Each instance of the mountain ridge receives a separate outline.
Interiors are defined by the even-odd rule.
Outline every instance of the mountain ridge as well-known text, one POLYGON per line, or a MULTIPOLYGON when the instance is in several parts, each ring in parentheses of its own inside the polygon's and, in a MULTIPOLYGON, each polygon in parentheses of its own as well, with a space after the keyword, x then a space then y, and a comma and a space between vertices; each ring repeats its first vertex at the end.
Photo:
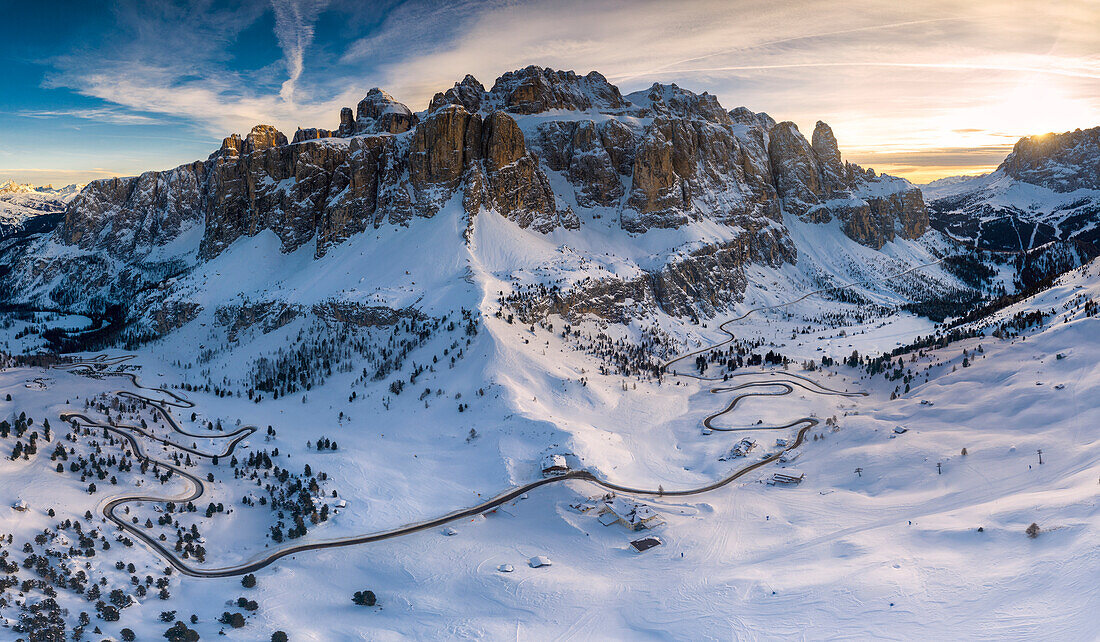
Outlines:
MULTIPOLYGON (((483 314, 504 303, 526 323, 554 313, 574 322, 589 318, 618 324, 659 313, 690 319, 713 316, 742 302, 761 275, 784 271, 793 283, 816 288, 924 264, 943 242, 924 238, 930 227, 922 192, 908 182, 844 162, 831 127, 820 121, 808 140, 795 125, 740 107, 727 111, 712 95, 659 84, 625 96, 601 75, 529 67, 503 75, 489 90, 470 75, 434 96, 427 109, 416 113, 376 87, 354 108, 341 109, 338 129, 299 129, 292 137, 262 124, 245 135, 231 134, 208 158, 163 171, 93 182, 69 203, 55 232, 8 251, 0 279, 19 305, 102 314, 122 302, 122 315, 145 336, 163 336, 207 313, 213 323, 300 311, 341 309, 345 318, 376 320, 480 306, 483 314), (237 263, 272 266, 233 294, 230 283, 199 296, 202 284, 240 270, 237 263), (352 262, 366 271, 356 286, 327 257, 334 253, 344 262, 363 255, 394 264, 393 272, 352 262), (500 280, 501 302, 479 299, 455 277, 486 287, 500 280), (283 289, 291 268, 311 275, 311 291, 283 289), (406 277, 439 260, 445 265, 430 279, 406 277), (428 296, 431 287, 455 292, 428 296)), ((895 284, 911 294, 885 296, 899 305, 913 296, 940 296, 962 286, 942 272, 910 277, 922 283, 895 284)))
POLYGON ((935 228, 983 248, 1002 251, 1028 250, 1051 241, 1076 241, 1095 246, 1100 240, 1100 127, 1023 137, 994 172, 974 177, 950 177, 924 186, 928 196, 931 223, 935 228))

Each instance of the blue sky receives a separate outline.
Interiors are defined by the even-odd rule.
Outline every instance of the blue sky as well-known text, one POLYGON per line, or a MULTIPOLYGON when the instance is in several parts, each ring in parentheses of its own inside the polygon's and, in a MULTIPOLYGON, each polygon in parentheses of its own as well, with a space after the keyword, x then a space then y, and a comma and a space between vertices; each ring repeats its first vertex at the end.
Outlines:
POLYGON ((797 123, 807 132, 819 118, 832 124, 847 158, 917 180, 985 170, 997 163, 1018 136, 1100 125, 1100 4, 1094 1, 1028 2, 1015 0, 886 2, 881 0, 757 2, 597 0, 430 2, 268 0, 253 2, 1 2, 0 61, 5 71, 0 101, 0 179, 59 184, 165 168, 208 156, 226 135, 266 121, 291 134, 296 126, 335 127, 340 106, 352 106, 372 87, 380 85, 415 110, 424 110, 431 95, 471 72, 488 86, 503 72, 531 64, 603 73, 626 93, 660 80, 716 94, 727 109, 742 105, 797 123))

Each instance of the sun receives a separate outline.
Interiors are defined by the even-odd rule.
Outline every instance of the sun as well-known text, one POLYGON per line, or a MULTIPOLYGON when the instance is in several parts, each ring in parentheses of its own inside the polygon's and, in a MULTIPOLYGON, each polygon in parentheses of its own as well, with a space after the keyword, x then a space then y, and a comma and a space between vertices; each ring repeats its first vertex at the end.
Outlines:
POLYGON ((983 126, 992 132, 1001 132, 1017 136, 1064 132, 1084 126, 1094 125, 1097 116, 1086 98, 1073 95, 1072 79, 1046 74, 1030 74, 1015 83, 1001 95, 991 98, 984 107, 987 119, 983 126))

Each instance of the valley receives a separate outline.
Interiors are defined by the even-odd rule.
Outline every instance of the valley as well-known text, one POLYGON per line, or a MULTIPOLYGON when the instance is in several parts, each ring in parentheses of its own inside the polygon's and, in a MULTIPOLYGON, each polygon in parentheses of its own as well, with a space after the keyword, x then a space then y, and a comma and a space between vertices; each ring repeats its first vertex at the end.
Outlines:
POLYGON ((20 187, 20 199, 50 202, 0 241, 0 635, 20 639, 233 639, 576 638, 641 639, 1092 637, 1100 448, 1096 433, 1100 263, 1092 235, 1100 142, 1093 129, 1023 138, 992 174, 919 185, 844 161, 831 127, 819 120, 808 138, 795 125, 667 82, 625 94, 605 76, 531 66, 504 73, 488 88, 469 74, 416 111, 377 87, 327 127, 299 128, 291 137, 264 123, 228 137, 204 160, 52 192, 20 187))

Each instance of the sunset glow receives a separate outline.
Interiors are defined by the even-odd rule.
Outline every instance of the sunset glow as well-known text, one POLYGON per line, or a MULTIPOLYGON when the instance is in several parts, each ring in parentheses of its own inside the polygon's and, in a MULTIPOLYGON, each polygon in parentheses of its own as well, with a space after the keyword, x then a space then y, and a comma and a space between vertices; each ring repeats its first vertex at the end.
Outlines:
POLYGON ((627 93, 660 81, 716 94, 727 109, 742 105, 811 130, 817 119, 832 124, 846 158, 919 181, 951 174, 989 172, 1022 136, 1094 126, 1100 113, 1100 59, 1095 36, 1100 30, 1100 6, 1093 2, 1005 2, 836 3, 807 0, 772 4, 693 1, 679 4, 671 14, 666 3, 562 0, 554 2, 387 3, 289 3, 304 10, 273 12, 264 3, 214 15, 144 10, 142 4, 123 4, 111 14, 71 15, 61 20, 95 22, 97 29, 65 29, 31 9, 0 47, 20 91, 5 91, 0 118, 0 177, 41 182, 66 182, 174 165, 203 156, 224 136, 266 121, 291 132, 297 127, 333 127, 340 107, 354 103, 376 85, 419 111, 433 96, 470 72, 488 86, 500 74, 529 64, 602 73, 627 93), (40 144, 44 140, 68 142, 64 153, 40 144))

